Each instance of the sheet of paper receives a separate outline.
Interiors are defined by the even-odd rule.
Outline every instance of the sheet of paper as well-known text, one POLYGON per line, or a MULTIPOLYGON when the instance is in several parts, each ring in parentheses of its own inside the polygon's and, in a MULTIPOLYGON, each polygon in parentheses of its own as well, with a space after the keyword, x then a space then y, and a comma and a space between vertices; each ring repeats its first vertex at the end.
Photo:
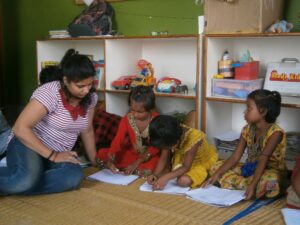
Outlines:
POLYGON ((0 167, 6 167, 7 166, 6 157, 5 157, 1 159, 0 163, 0 167))
POLYGON ((176 179, 173 179, 169 181, 163 190, 160 190, 152 191, 152 185, 151 185, 146 182, 142 185, 141 185, 139 189, 142 191, 151 192, 163 193, 170 194, 183 195, 191 188, 187 187, 188 188, 181 187, 177 185, 176 179))
POLYGON ((284 220, 286 224, 287 225, 298 225, 300 224, 299 220, 300 222, 300 210, 295 209, 283 208, 282 210, 281 208, 282 215, 283 213, 284 220))
POLYGON ((212 185, 206 188, 200 188, 191 190, 186 193, 187 196, 192 199, 206 204, 213 205, 219 207, 223 207, 230 206, 244 199, 245 197, 244 195, 245 191, 235 190, 223 189, 212 185))
POLYGON ((134 180, 138 179, 138 176, 136 175, 126 175, 115 173, 107 169, 104 169, 91 175, 87 177, 87 179, 91 179, 93 180, 100 181, 113 184, 120 185, 127 185, 134 181, 134 180))

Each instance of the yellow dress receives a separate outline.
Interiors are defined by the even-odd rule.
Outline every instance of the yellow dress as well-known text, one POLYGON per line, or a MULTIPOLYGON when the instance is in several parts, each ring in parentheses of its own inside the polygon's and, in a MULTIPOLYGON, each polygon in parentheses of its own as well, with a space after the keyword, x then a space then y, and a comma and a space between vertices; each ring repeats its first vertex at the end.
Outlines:
MULTIPOLYGON (((269 139, 275 131, 279 131, 283 134, 283 138, 279 144, 277 144, 276 148, 273 152, 268 161, 264 172, 260 179, 256 189, 256 198, 264 196, 271 198, 277 196, 280 192, 280 187, 283 181, 286 174, 286 168, 284 160, 285 151, 286 147, 286 137, 285 133, 278 125, 274 123, 270 127, 266 132, 261 139, 256 142, 254 141, 255 133, 255 127, 250 125, 245 126, 242 131, 242 136, 247 144, 247 151, 248 157, 246 162, 251 162, 249 163, 257 162, 258 158, 265 147, 269 139)), ((223 176, 218 180, 222 188, 235 189, 245 190, 251 182, 253 178, 253 175, 246 177, 242 176, 241 168, 244 164, 240 163, 230 170, 223 174, 223 176)), ((210 169, 210 175, 214 174, 214 173, 223 163, 223 161, 219 161, 210 169)))
POLYGON ((181 138, 177 147, 173 150, 172 167, 172 171, 182 166, 184 161, 184 157, 187 152, 191 150, 194 145, 200 142, 202 142, 198 149, 194 159, 190 170, 186 174, 191 178, 193 182, 191 187, 195 187, 200 185, 204 182, 208 175, 208 171, 211 167, 217 160, 218 156, 215 148, 208 143, 203 132, 190 127, 184 126, 186 125, 182 125, 184 133, 181 138))

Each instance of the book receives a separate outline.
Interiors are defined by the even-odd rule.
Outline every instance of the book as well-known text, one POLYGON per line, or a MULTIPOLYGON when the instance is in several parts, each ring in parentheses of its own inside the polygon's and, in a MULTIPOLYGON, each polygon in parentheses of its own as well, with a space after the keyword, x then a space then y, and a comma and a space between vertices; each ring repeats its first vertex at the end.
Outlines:
POLYGON ((281 213, 283 214, 284 220, 286 225, 298 225, 300 220, 300 210, 287 208, 283 208, 282 210, 281 208, 281 213))
POLYGON ((199 188, 191 190, 187 192, 186 193, 187 197, 193 200, 198 201, 202 203, 218 207, 225 207, 230 206, 241 201, 245 198, 244 193, 245 195, 245 191, 239 190, 234 190, 224 189, 211 185, 206 188, 199 188))
POLYGON ((168 194, 183 195, 191 188, 187 187, 181 187, 177 184, 176 179, 171 179, 173 180, 169 180, 169 182, 168 182, 163 190, 157 190, 153 191, 152 189, 152 185, 148 184, 148 182, 146 182, 142 185, 139 187, 140 191, 151 192, 164 193, 168 194))
POLYGON ((96 74, 95 77, 94 81, 95 87, 96 89, 100 90, 104 89, 104 60, 99 60, 97 61, 93 61, 94 66, 96 74))
POLYGON ((110 170, 106 169, 104 169, 102 170, 97 172, 87 177, 87 179, 99 181, 112 184, 121 185, 127 185, 139 178, 137 175, 126 175, 118 173, 115 173, 110 170))
POLYGON ((49 60, 45 61, 42 61, 41 64, 41 68, 43 69, 47 67, 48 66, 55 66, 59 64, 59 62, 58 61, 54 61, 49 60))

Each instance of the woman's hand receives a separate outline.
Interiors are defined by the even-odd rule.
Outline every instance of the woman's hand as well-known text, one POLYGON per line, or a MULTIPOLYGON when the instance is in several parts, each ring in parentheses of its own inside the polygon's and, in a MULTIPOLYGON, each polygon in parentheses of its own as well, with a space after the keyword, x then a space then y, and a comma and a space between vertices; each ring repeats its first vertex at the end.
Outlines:
POLYGON ((217 180, 218 182, 219 176, 218 174, 214 174, 214 175, 206 180, 201 186, 203 188, 205 188, 209 186, 209 185, 213 185, 217 180))
POLYGON ((158 179, 157 176, 156 176, 153 174, 152 174, 148 176, 147 179, 148 184, 153 185, 157 180, 158 179))
POLYGON ((68 162, 76 164, 79 164, 80 162, 77 158, 78 156, 76 152, 72 151, 65 151, 63 152, 56 152, 52 158, 51 156, 51 161, 58 163, 59 162, 68 162))

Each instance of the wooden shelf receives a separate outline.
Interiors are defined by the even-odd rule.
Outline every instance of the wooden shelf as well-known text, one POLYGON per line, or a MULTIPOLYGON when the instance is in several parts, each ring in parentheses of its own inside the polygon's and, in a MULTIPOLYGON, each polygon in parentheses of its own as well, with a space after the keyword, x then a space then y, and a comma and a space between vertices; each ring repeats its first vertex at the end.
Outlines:
MULTIPOLYGON (((282 99, 282 107, 293 108, 300 108, 300 98, 298 97, 289 97, 283 96, 282 99)), ((224 97, 206 97, 207 102, 208 101, 225 102, 236 103, 240 103, 245 104, 246 102, 246 100, 242 99, 228 98, 224 97)))
MULTIPOLYGON (((165 93, 155 92, 155 95, 161 97, 169 97, 185 99, 193 99, 193 101, 196 97, 196 96, 195 92, 192 92, 188 94, 172 93, 165 93)), ((130 91, 128 90, 107 90, 109 89, 105 90, 105 92, 109 93, 124 94, 129 94, 130 91)))
POLYGON ((283 37, 296 36, 300 36, 300 32, 291 32, 289 33, 233 33, 215 34, 205 34, 206 37, 211 38, 227 38, 225 37, 231 38, 235 38, 254 37, 283 37))

